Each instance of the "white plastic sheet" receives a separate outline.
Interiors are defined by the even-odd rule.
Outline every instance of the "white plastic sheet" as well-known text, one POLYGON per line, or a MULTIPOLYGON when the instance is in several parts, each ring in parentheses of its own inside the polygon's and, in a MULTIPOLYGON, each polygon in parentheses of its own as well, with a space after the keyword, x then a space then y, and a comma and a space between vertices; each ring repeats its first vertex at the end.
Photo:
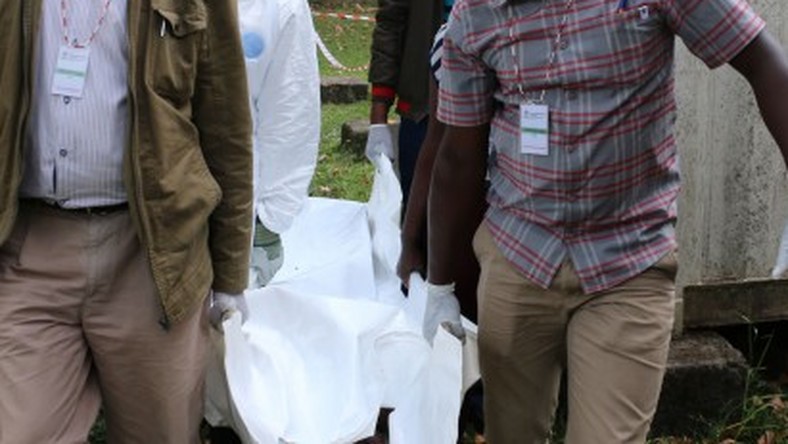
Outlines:
POLYGON ((479 377, 475 362, 475 332, 472 326, 465 346, 441 328, 431 348, 420 333, 426 297, 424 283, 418 278, 412 279, 409 298, 402 296, 394 269, 399 252, 399 210, 401 197, 392 166, 386 157, 378 156, 372 196, 368 204, 326 199, 310 199, 290 230, 282 234, 286 254, 284 266, 267 287, 247 292, 251 317, 242 325, 237 314, 224 323, 223 358, 227 381, 223 382, 215 367, 209 380, 209 421, 230 423, 247 443, 275 444, 282 443, 314 444, 351 443, 372 435, 380 407, 394 408, 389 427, 391 444, 447 444, 457 442, 457 421, 463 391, 479 377), (222 397, 229 390, 231 401, 222 397))

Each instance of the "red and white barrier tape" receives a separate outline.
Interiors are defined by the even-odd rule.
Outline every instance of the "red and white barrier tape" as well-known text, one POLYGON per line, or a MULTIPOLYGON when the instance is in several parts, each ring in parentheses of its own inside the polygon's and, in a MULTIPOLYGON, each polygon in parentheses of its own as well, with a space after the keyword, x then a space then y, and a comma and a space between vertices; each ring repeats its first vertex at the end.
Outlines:
POLYGON ((336 58, 328 49, 320 36, 315 32, 315 40, 318 47, 320 51, 332 67, 339 70, 347 72, 357 72, 366 71, 370 68, 368 64, 364 66, 356 67, 349 68, 344 65, 336 59, 336 58))
POLYGON ((369 22, 373 23, 376 21, 374 17, 367 16, 355 14, 338 13, 326 12, 317 12, 313 11, 312 15, 316 17, 327 17, 340 19, 344 20, 355 21, 369 22))

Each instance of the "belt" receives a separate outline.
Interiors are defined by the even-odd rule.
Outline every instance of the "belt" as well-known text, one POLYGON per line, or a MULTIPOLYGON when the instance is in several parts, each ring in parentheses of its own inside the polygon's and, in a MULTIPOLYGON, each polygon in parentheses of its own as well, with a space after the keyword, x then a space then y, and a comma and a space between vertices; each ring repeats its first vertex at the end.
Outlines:
POLYGON ((25 198, 20 201, 21 203, 37 207, 57 210, 73 214, 102 216, 111 214, 126 210, 128 209, 128 203, 123 203, 111 205, 73 208, 67 208, 63 207, 56 202, 53 202, 41 199, 29 198, 25 198))

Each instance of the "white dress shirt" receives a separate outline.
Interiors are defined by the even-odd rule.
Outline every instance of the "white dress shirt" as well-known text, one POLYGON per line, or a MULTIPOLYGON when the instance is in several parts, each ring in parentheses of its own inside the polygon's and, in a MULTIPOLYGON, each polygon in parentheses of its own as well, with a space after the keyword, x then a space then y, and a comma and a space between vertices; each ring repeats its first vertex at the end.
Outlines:
MULTIPOLYGON (((25 171, 20 192, 22 197, 43 199, 55 202, 65 208, 77 208, 118 204, 127 201, 122 178, 123 157, 128 138, 128 45, 126 29, 127 0, 111 0, 105 20, 90 44, 90 56, 82 98, 52 95, 54 73, 60 47, 64 46, 61 1, 44 0, 36 49, 33 102, 26 132, 25 171)), ((67 4, 68 29, 69 39, 84 43, 94 30, 102 14, 104 2, 92 0, 69 0, 67 4)))

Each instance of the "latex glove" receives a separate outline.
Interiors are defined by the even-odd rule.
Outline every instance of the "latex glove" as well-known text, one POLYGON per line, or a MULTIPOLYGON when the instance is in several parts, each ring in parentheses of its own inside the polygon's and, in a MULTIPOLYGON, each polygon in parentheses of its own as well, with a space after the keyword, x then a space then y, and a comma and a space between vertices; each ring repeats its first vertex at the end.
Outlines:
POLYGON ((387 124, 372 124, 369 128, 367 143, 365 149, 365 156, 372 161, 379 153, 383 153, 390 159, 394 160, 394 147, 392 134, 387 124))
POLYGON ((776 264, 773 270, 772 275, 773 279, 788 278, 788 223, 786 223, 783 233, 778 253, 776 264))
POLYGON ((454 336, 464 343, 465 337, 465 332, 462 326, 459 301, 455 295, 455 283, 444 285, 435 285, 427 282, 427 302, 424 319, 423 328, 423 334, 428 342, 432 343, 439 326, 443 326, 454 336))
POLYGON ((219 292, 212 292, 209 313, 209 320, 213 327, 220 330, 222 322, 236 312, 241 313, 243 323, 248 319, 249 311, 244 294, 231 294, 219 292))
POLYGON ((255 231, 254 242, 251 257, 251 271, 252 275, 251 282, 252 287, 259 288, 267 285, 283 264, 284 256, 281 239, 279 235, 269 230, 261 223, 258 220, 255 226, 255 231))

